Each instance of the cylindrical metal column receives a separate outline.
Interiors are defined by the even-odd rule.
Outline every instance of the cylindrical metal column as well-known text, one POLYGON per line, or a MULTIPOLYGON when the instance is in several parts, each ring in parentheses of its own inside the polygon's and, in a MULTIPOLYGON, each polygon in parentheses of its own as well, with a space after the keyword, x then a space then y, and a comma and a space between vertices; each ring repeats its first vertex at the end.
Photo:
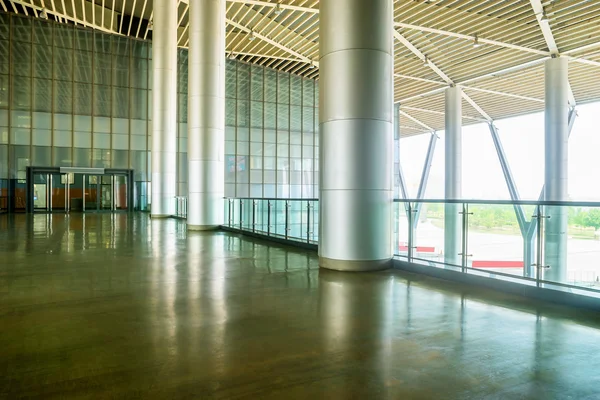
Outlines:
POLYGON ((188 58, 188 164, 188 210, 187 223, 188 229, 197 230, 214 229, 223 224, 224 169, 225 81, 225 0, 190 1, 189 8, 189 24, 190 38, 188 58))
MULTIPOLYGON (((451 200, 460 199, 462 194, 462 91, 459 87, 450 87, 446 90, 445 97, 445 198, 451 200)), ((446 204, 445 211, 444 262, 449 264, 460 265, 461 261, 460 253, 461 249, 461 216, 462 206, 459 204, 446 204)))
POLYGON ((177 2, 172 0, 154 0, 152 53, 153 57, 153 107, 152 168, 151 217, 167 217, 173 215, 175 211, 176 182, 177 117, 176 113, 177 95, 177 2))
POLYGON ((320 4, 320 121, 320 214, 319 256, 321 268, 349 271, 364 271, 388 268, 392 255, 392 240, 393 80, 392 0, 322 0, 320 4))
MULTIPOLYGON (((553 58, 545 62, 545 201, 568 201, 568 116, 569 112, 568 97, 568 60, 564 58, 553 58)), ((567 277, 567 212, 566 207, 551 206, 546 208, 546 215, 551 217, 545 221, 544 258, 544 265, 550 267, 545 273, 544 279, 554 281, 565 282, 567 277)))

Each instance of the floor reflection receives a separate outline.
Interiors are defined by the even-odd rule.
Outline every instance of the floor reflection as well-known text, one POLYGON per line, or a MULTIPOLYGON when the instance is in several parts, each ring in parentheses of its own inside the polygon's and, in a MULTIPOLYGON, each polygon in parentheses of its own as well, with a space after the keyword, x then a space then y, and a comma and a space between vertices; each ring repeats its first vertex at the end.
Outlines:
POLYGON ((0 389, 0 398, 28 397, 287 398, 541 398, 593 398, 598 393, 600 360, 592 355, 600 351, 600 321, 595 314, 580 314, 538 303, 394 271, 371 273, 344 273, 319 269, 316 254, 221 232, 187 232, 184 222, 176 220, 153 220, 142 214, 0 215, 0 389))

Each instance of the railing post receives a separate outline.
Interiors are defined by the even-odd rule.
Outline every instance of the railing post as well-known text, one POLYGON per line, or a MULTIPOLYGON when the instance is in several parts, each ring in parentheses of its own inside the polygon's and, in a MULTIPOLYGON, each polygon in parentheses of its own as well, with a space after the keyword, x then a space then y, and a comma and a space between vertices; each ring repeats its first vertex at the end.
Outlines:
POLYGON ((307 223, 306 234, 307 238, 306 239, 307 243, 310 243, 310 224, 311 220, 310 216, 311 210, 311 205, 310 201, 307 201, 307 223))
POLYGON ((241 199, 240 200, 239 220, 239 226, 240 230, 243 230, 243 205, 244 201, 241 199))
POLYGON ((417 211, 415 210, 414 210, 412 205, 409 201, 408 206, 408 230, 409 228, 408 234, 407 253, 408 251, 407 257, 408 255, 408 262, 412 262, 414 255, 413 251, 414 247, 413 226, 413 211, 417 211))
POLYGON ((267 207, 268 205, 267 216, 267 236, 270 236, 271 228, 271 213, 272 205, 271 200, 268 200, 267 207))
POLYGON ((470 214, 468 210, 468 204, 463 202, 463 211, 461 212, 462 216, 462 250, 460 254, 461 256, 461 260, 462 272, 465 273, 468 271, 466 269, 467 265, 467 260, 471 255, 468 254, 468 222, 470 214))
POLYGON ((253 199, 252 202, 252 232, 255 232, 256 220, 256 204, 257 204, 256 200, 253 199))
POLYGON ((228 199, 228 226, 232 227, 232 213, 233 203, 233 199, 228 199))
POLYGON ((536 269, 536 286, 540 288, 542 277, 542 271, 551 267, 544 264, 544 254, 543 250, 544 230, 544 221, 548 216, 543 215, 544 210, 542 205, 538 205, 536 215, 532 216, 537 220, 536 245, 537 246, 536 253, 536 262, 534 265, 536 269))
POLYGON ((287 240, 289 236, 289 209, 290 203, 289 205, 289 200, 285 200, 285 239, 287 240))

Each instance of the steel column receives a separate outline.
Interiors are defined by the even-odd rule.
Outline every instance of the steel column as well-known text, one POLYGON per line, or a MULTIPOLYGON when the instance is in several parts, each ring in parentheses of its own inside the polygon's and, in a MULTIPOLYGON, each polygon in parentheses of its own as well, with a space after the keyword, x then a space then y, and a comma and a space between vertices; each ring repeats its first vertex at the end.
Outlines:
POLYGON ((320 110, 319 115, 320 133, 320 219, 319 254, 321 267, 347 271, 375 270, 389 267, 392 255, 393 139, 393 39, 391 35, 393 10, 392 0, 322 0, 320 4, 320 110))
MULTIPOLYGON (((400 155, 400 142, 401 138, 400 134, 400 104, 396 103, 394 106, 394 139, 398 141, 398 145, 395 150, 398 152, 398 178, 399 182, 398 183, 402 199, 407 199, 409 198, 405 180, 402 167, 400 155)), ((405 203, 405 208, 407 207, 405 203)))
MULTIPOLYGON (((546 61, 545 66, 545 176, 544 199, 548 201, 568 201, 568 160, 569 104, 568 59, 557 57, 546 61)), ((565 282, 567 278, 567 212, 566 207, 552 207, 546 207, 546 215, 549 217, 545 224, 544 247, 544 262, 549 268, 545 275, 546 280, 565 282)))
MULTIPOLYGON (((445 98, 445 197, 448 200, 459 199, 462 197, 462 134, 461 130, 462 122, 462 90, 457 87, 450 87, 446 89, 445 98)), ((463 207, 459 204, 445 204, 444 253, 444 262, 448 264, 461 265, 461 258, 459 255, 461 247, 461 218, 460 213, 463 207)))
MULTIPOLYGON (((432 132, 422 172, 419 186, 417 196, 417 200, 422 200, 425 195, 429 177, 432 163, 435 152, 436 145, 438 138, 437 134, 434 132, 432 132)), ((413 229, 417 230, 416 229, 419 221, 422 204, 416 204, 414 209, 415 214, 413 220, 413 229)))
POLYGON ((174 214, 176 190, 176 182, 177 116, 176 112, 177 96, 177 2, 170 0, 154 0, 153 35, 153 118, 152 155, 152 170, 151 217, 168 217, 174 214))
POLYGON ((190 1, 189 8, 189 28, 190 36, 188 66, 188 175, 188 194, 189 202, 187 222, 188 229, 195 230, 214 229, 223 224, 224 170, 225 88, 225 0, 190 1))

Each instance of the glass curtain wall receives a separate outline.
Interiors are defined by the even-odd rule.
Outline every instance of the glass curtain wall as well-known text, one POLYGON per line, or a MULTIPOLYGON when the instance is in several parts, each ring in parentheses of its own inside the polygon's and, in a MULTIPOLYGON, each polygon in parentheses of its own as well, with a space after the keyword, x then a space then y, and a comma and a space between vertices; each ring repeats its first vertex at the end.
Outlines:
POLYGON ((150 48, 149 43, 48 21, 0 13, 0 180, 13 180, 15 209, 24 208, 25 172, 27 166, 129 168, 135 169, 135 181, 146 183, 148 179, 149 90, 150 48))
MULTIPOLYGON (((24 207, 26 166, 129 168, 134 170, 138 198, 149 191, 146 186, 150 178, 152 56, 150 43, 73 26, 0 12, 0 196, 8 195, 9 181, 13 181, 16 208, 24 207)), ((226 141, 224 150, 226 196, 235 197, 309 198, 318 196, 318 85, 316 81, 259 66, 227 59, 226 76, 226 141)), ((178 187, 180 195, 187 196, 187 49, 180 49, 178 56, 178 187)))
MULTIPOLYGON (((230 197, 305 198, 318 197, 318 85, 316 81, 256 65, 227 60, 226 69, 226 139, 224 152, 225 162, 225 196, 230 197)), ((187 98, 188 78, 187 49, 180 49, 178 56, 178 185, 180 197, 187 195, 187 98)))

